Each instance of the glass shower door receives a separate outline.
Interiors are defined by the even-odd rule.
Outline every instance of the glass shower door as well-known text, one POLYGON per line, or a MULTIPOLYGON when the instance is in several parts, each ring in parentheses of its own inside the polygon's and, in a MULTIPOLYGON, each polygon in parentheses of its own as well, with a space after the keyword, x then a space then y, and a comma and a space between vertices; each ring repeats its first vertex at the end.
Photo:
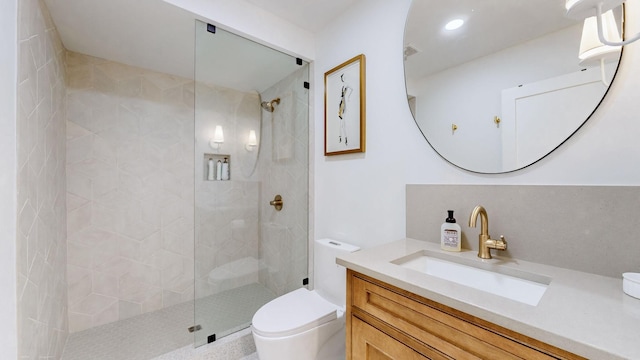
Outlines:
POLYGON ((308 147, 309 140, 308 101, 308 63, 197 20, 196 26, 195 77, 195 149, 195 305, 195 346, 205 344, 249 326, 253 315, 258 308, 272 299, 302 286, 308 272, 308 147), (281 195, 282 207, 274 206, 276 195, 281 195))

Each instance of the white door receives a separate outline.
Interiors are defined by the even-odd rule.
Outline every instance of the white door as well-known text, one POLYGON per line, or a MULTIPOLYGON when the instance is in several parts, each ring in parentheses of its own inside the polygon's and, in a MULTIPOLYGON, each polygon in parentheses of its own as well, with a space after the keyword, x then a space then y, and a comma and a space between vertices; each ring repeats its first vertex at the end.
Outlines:
POLYGON ((502 127, 503 159, 503 168, 519 168, 530 164, 541 158, 557 147, 573 133, 591 114, 596 106, 584 106, 584 104, 598 104, 607 88, 601 80, 599 68, 595 67, 580 71, 505 90, 502 93, 502 120, 500 126, 502 127))

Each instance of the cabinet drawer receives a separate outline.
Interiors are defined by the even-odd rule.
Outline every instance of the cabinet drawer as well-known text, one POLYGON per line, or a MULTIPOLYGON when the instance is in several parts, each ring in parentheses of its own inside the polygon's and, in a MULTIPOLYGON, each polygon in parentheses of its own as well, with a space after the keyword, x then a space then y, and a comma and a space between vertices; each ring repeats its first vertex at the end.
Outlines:
POLYGON ((352 326, 352 331, 358 334, 352 343, 352 347, 354 355, 351 360, 391 360, 395 359, 410 360, 423 360, 428 359, 404 344, 392 338, 389 338, 386 334, 358 318, 354 317, 351 322, 352 326))
POLYGON ((496 325, 494 328, 478 325, 476 318, 420 297, 416 295, 350 271, 349 291, 352 293, 349 297, 354 315, 361 311, 372 316, 441 352, 456 359, 562 359, 562 356, 556 356, 554 352, 549 352, 523 341, 524 336, 514 338, 506 331, 500 333, 501 328, 496 325))

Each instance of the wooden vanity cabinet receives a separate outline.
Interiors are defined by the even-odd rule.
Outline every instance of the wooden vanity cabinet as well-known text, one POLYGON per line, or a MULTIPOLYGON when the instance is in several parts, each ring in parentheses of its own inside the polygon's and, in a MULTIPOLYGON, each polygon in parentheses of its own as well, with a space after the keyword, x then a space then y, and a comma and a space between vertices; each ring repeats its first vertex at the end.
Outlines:
POLYGON ((403 360, 426 359, 584 359, 584 358, 438 303, 351 270, 347 270, 347 360, 375 360, 390 359, 403 360))

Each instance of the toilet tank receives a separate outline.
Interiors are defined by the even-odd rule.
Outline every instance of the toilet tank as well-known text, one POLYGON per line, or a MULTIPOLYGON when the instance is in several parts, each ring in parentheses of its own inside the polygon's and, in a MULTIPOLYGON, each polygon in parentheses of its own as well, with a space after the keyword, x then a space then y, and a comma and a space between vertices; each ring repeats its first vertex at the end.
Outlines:
POLYGON ((354 252, 360 249, 359 247, 340 241, 329 239, 319 239, 315 241, 314 254, 314 289, 325 299, 339 306, 344 307, 346 300, 346 269, 335 262, 338 255, 354 252))

